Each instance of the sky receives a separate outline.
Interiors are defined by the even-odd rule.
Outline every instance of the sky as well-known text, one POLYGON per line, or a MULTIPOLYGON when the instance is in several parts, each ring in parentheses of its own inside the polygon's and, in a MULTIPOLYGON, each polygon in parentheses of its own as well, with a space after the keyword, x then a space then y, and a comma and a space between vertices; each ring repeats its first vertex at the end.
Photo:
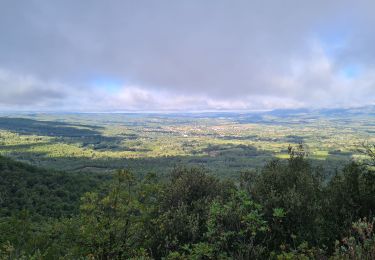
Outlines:
POLYGON ((0 0, 0 110, 45 111, 165 111, 257 110, 291 108, 326 108, 357 107, 375 104, 375 0, 316 0, 312 1, 288 0, 112 0, 67 0, 61 1, 39 0, 0 0))

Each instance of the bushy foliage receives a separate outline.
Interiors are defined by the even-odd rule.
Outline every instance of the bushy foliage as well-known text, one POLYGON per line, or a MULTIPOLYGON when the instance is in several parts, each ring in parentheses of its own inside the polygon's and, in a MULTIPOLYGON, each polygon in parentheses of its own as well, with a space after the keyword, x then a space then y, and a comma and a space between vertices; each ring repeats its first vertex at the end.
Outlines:
POLYGON ((239 182, 225 181, 212 176, 200 168, 176 168, 167 179, 160 180, 154 173, 138 178, 127 170, 120 170, 114 176, 111 182, 84 194, 79 202, 67 202, 78 208, 67 214, 59 212, 59 207, 51 206, 55 202, 56 190, 64 189, 76 195, 87 187, 76 178, 76 185, 64 180, 58 173, 31 167, 5 159, 0 170, 5 185, 1 186, 9 194, 17 194, 11 183, 25 189, 25 196, 18 197, 21 207, 12 205, 12 198, 3 197, 3 214, 0 218, 0 259, 211 259, 374 259, 374 235, 373 222, 375 203, 375 179, 373 169, 351 162, 329 179, 324 177, 324 170, 311 165, 302 147, 289 149, 290 157, 287 161, 274 160, 258 171, 244 172, 239 182), (29 198, 37 204, 42 195, 49 196, 52 200, 38 206, 36 210, 28 204, 29 198), (35 187, 44 186, 45 193, 37 193, 35 187), (47 185, 45 181, 49 179, 54 185, 47 185))
MULTIPOLYGON (((271 222, 272 228, 275 235, 272 243, 276 246, 282 243, 301 243, 306 240, 314 243, 319 236, 319 217, 322 210, 322 195, 323 186, 321 169, 312 167, 308 161, 301 155, 296 156, 292 155, 287 163, 277 160, 272 161, 265 166, 255 177, 251 183, 252 187, 246 188, 254 199, 264 207, 265 215, 266 219, 270 221, 273 217, 275 208, 282 208, 287 217, 279 222, 271 222)), ((246 183, 241 185, 246 187, 246 183)))
POLYGON ((344 238, 339 242, 336 243, 336 249, 334 255, 332 259, 336 260, 337 259, 361 259, 368 260, 375 259, 375 233, 374 224, 375 220, 369 221, 365 218, 353 223, 349 236, 344 238))
POLYGON ((216 201, 211 205, 207 225, 208 230, 206 234, 207 240, 213 249, 216 258, 223 256, 236 259, 252 259, 260 257, 265 252, 264 243, 266 238, 266 234, 269 230, 268 224, 263 218, 261 206, 252 201, 246 193, 242 191, 236 191, 231 196, 228 202, 223 204, 219 201, 216 201))

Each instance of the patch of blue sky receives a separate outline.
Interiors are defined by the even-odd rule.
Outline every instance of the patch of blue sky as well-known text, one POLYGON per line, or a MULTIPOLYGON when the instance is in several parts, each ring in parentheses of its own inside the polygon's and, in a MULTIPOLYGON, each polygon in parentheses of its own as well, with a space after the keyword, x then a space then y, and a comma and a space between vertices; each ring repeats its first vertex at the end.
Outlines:
MULTIPOLYGON (((333 31, 329 30, 324 32, 324 29, 323 32, 319 34, 319 40, 323 49, 325 53, 330 59, 335 60, 340 53, 341 49, 345 48, 347 43, 348 33, 344 31, 340 30, 333 31)), ((359 77, 362 72, 362 68, 358 64, 350 63, 345 64, 341 64, 338 73, 344 77, 348 79, 354 79, 359 77)))
POLYGON ((354 79, 361 75, 361 67, 359 65, 353 64, 349 64, 344 66, 343 66, 340 71, 342 75, 349 79, 354 79))
POLYGON ((347 39, 345 33, 341 33, 335 32, 337 33, 325 33, 320 35, 319 40, 323 49, 324 49, 325 54, 330 58, 334 58, 338 53, 341 49, 345 47, 347 39))
POLYGON ((97 77, 91 82, 94 87, 97 88, 113 93, 115 93, 119 91, 124 85, 124 81, 118 79, 107 77, 97 77))

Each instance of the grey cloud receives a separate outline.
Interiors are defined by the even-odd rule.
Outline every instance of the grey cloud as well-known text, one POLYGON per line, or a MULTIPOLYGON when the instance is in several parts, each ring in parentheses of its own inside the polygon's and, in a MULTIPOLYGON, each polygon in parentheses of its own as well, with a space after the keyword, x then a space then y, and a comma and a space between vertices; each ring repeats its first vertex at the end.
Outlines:
MULTIPOLYGON (((60 82, 72 87, 67 91, 31 86, 18 97, 20 101, 32 95, 44 97, 47 101, 68 96, 78 97, 74 87, 81 90, 93 78, 102 76, 118 78, 152 92, 165 91, 175 95, 199 96, 229 102, 240 100, 246 102, 259 96, 289 100, 308 105, 335 102, 331 93, 344 88, 342 100, 348 99, 345 95, 352 86, 339 80, 337 71, 352 63, 370 67, 374 66, 375 20, 370 11, 375 9, 375 2, 359 0, 355 4, 351 1, 300 1, 296 0, 278 1, 228 1, 224 0, 188 1, 152 1, 135 0, 131 1, 68 0, 64 1, 31 0, 27 1, 1 1, 0 6, 0 67, 21 74, 30 74, 46 82, 60 82), (321 40, 327 45, 334 44, 331 38, 342 37, 343 45, 332 53, 327 54, 332 67, 323 71, 315 70, 316 59, 313 45, 321 40), (296 76, 293 71, 293 64, 297 60, 305 69, 296 76)), ((361 92, 367 94, 373 85, 367 81, 361 92)), ((2 87, 0 101, 4 103, 6 90, 2 87)), ((86 98, 88 103, 99 98, 94 95, 86 98)), ((156 107, 161 104, 148 97, 156 107)), ((17 95, 13 95, 13 100, 17 104, 17 95)), ((253 101, 261 105, 262 101, 253 101)), ((367 102, 374 102, 375 97, 367 102)))
POLYGON ((20 105, 24 106, 31 105, 38 105, 50 100, 55 100, 62 99, 67 96, 68 93, 64 93, 64 88, 55 84, 52 84, 40 81, 31 76, 25 75, 24 76, 16 75, 8 71, 0 70, 0 104, 11 105, 20 105))

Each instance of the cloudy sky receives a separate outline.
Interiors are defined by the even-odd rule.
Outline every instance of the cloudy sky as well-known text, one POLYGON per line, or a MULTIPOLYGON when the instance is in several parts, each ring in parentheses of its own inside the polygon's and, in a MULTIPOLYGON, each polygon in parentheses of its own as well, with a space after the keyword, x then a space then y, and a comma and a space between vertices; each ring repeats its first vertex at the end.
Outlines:
POLYGON ((193 110, 244 110, 307 107, 349 107, 375 104, 375 0, 316 0, 312 1, 290 0, 118 0, 62 0, 1 0, 0 5, 0 110, 112 111, 193 110))

